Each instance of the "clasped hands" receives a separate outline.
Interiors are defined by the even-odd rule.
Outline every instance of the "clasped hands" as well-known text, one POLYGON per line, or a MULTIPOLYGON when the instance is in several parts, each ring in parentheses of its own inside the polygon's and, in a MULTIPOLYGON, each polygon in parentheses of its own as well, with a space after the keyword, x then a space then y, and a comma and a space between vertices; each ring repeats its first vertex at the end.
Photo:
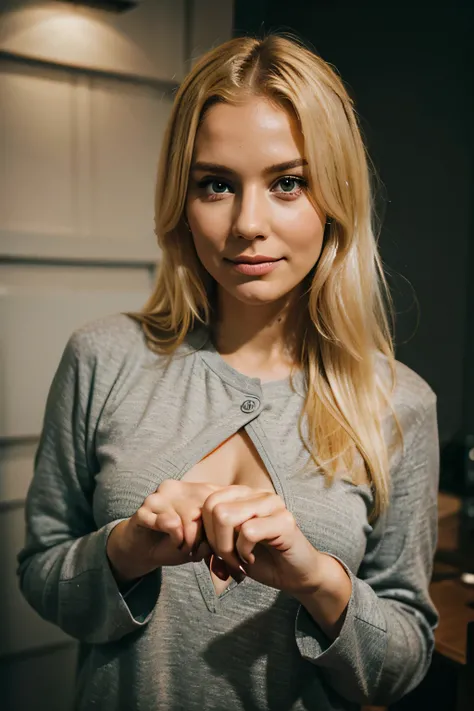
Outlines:
POLYGON ((213 554, 222 560, 214 572, 225 580, 226 570, 237 579, 244 574, 265 585, 296 595, 315 593, 321 581, 323 559, 329 558, 315 549, 301 531, 279 495, 273 492, 238 485, 219 487, 215 485, 173 480, 164 480, 157 491, 148 496, 135 514, 115 527, 109 537, 107 552, 116 576, 123 581, 129 581, 162 566, 180 565, 191 561, 198 562, 213 554))

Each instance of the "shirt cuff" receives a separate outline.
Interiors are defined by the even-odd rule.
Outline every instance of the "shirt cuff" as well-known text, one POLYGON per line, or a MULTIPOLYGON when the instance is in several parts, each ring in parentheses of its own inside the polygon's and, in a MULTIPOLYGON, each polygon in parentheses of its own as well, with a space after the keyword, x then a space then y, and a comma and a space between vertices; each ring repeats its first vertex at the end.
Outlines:
POLYGON ((296 642, 301 655, 304 659, 325 670, 329 682, 347 698, 364 701, 371 696, 372 690, 377 687, 377 683, 382 670, 387 646, 387 624, 378 599, 371 587, 356 577, 339 558, 333 556, 344 568, 351 579, 352 592, 339 635, 332 641, 326 636, 304 607, 300 605, 296 616, 295 629, 296 642))

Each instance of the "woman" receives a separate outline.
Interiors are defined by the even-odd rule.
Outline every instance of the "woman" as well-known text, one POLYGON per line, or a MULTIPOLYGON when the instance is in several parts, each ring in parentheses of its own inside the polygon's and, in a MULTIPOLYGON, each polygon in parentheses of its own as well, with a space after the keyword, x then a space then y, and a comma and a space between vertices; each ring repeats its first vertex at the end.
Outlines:
POLYGON ((435 396, 418 376, 394 360, 384 309, 384 283, 371 226, 371 200, 366 159, 351 103, 338 77, 322 60, 289 38, 270 36, 264 39, 236 38, 205 55, 184 82, 177 95, 164 142, 156 199, 157 234, 162 253, 155 291, 141 314, 106 318, 73 333, 52 385, 27 508, 28 539, 19 559, 22 591, 36 611, 82 642, 76 708, 109 710, 228 709, 353 709, 366 702, 390 703, 420 682, 429 664, 437 615, 427 593, 435 544, 438 458, 435 396))

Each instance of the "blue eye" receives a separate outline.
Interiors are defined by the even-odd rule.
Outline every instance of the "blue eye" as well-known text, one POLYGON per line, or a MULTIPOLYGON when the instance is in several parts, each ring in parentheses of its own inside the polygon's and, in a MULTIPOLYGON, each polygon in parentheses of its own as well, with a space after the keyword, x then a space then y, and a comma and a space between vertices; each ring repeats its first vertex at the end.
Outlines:
POLYGON ((307 184, 306 180, 304 178, 288 176, 286 176, 278 180, 279 181, 275 184, 280 186, 281 190, 275 191, 289 194, 299 193, 307 184))
POLYGON ((214 195, 224 194, 229 187, 226 183, 217 179, 208 178, 199 182, 198 187, 206 190, 207 194, 211 195, 216 194, 214 195))

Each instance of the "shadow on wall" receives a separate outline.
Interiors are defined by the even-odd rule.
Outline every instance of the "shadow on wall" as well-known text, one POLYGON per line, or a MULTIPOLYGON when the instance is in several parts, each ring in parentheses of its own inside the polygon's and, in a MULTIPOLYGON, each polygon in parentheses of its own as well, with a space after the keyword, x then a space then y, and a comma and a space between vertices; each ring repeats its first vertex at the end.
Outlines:
POLYGON ((3 574, 0 589, 0 707, 2 711, 72 711, 74 682, 76 668, 77 644, 51 625, 40 619, 19 594, 16 573, 16 555, 23 542, 24 535, 23 506, 12 503, 2 511, 0 518, 0 570, 3 574))

